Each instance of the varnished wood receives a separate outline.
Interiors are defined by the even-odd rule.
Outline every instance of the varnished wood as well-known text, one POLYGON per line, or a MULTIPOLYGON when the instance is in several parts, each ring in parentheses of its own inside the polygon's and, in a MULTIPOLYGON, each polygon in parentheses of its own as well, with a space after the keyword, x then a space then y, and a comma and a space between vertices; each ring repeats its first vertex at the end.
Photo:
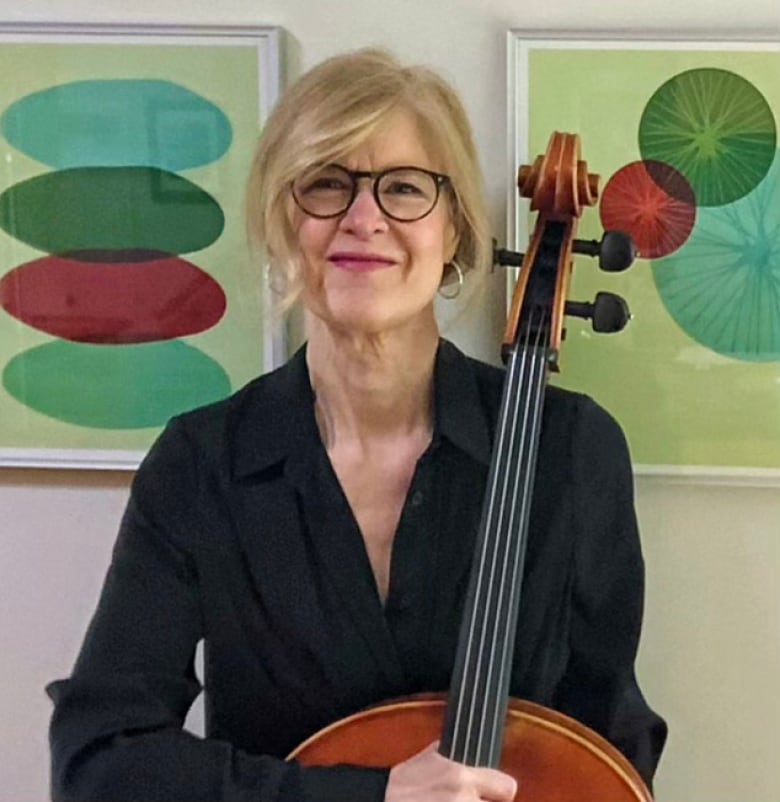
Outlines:
POLYGON ((531 211, 540 211, 523 260, 514 291, 503 339, 504 347, 509 346, 516 341, 520 319, 532 266, 536 262, 542 235, 547 224, 554 221, 566 223, 567 231, 563 239, 565 246, 561 253, 555 307, 552 311, 551 337, 550 348, 556 354, 560 349, 563 327, 564 307, 568 292, 572 267, 572 243, 576 233, 576 226, 584 206, 593 206, 598 199, 599 176, 588 172, 587 164, 580 157, 580 141, 578 135, 555 132, 551 136, 545 154, 536 158, 533 164, 521 166, 518 171, 517 184, 519 195, 531 199, 531 211))
MULTIPOLYGON (((634 768, 619 751, 603 738, 575 720, 540 705, 512 699, 509 707, 500 768, 518 780, 518 791, 514 802, 653 802, 650 794, 634 768)), ((445 705, 444 697, 402 700, 368 709, 325 728, 298 747, 290 756, 303 764, 324 766, 345 763, 370 767, 391 767, 409 758, 440 737, 445 705)))

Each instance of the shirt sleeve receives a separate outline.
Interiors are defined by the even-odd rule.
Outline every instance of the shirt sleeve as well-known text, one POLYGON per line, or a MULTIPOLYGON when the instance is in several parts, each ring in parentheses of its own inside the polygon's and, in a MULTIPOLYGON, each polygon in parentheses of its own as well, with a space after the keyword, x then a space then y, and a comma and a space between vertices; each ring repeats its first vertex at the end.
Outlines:
POLYGON ((198 737, 182 729, 185 716, 201 687, 194 672, 194 653, 202 631, 197 565, 192 553, 198 486, 197 463, 183 427, 176 421, 167 428, 144 461, 135 478, 98 605, 70 678, 51 683, 46 690, 55 704, 50 726, 51 768, 51 794, 54 802, 337 802, 347 799, 363 802, 382 802, 389 772, 348 766, 306 768, 277 758, 243 752, 224 741, 198 737))
POLYGON ((574 583, 570 629, 570 659, 557 693, 556 707, 588 725, 618 747, 633 764, 650 788, 666 737, 666 723, 647 706, 637 682, 634 667, 643 616, 644 567, 634 507, 632 470, 627 444, 618 424, 603 410, 590 400, 583 398, 581 413, 572 444, 576 501, 574 518, 576 527, 574 583))

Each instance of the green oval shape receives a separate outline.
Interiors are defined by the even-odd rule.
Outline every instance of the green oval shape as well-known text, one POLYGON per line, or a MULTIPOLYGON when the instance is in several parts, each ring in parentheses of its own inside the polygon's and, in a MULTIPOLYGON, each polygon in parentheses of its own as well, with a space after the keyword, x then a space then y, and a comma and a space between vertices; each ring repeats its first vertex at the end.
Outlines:
POLYGON ((41 174, 11 186, 0 195, 0 227, 16 238, 40 250, 50 253, 66 254, 75 251, 102 249, 145 249, 177 255, 206 248, 219 237, 224 227, 224 214, 216 200, 195 184, 178 175, 152 167, 84 167, 41 174))
POLYGON ((134 429, 163 426, 172 415, 227 397, 231 390, 229 377, 218 363, 198 349, 176 340, 159 343, 127 346, 104 346, 56 341, 32 348, 13 357, 3 370, 2 383, 7 392, 24 405, 51 418, 79 426, 102 429, 134 429))

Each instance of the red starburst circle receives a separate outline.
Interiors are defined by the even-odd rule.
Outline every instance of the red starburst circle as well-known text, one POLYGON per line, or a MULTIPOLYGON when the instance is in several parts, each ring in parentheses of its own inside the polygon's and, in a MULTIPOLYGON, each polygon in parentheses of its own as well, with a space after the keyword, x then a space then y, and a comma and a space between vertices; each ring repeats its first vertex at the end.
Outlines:
POLYGON ((605 230, 622 230, 632 236, 642 258, 660 258, 668 255, 683 245, 692 231, 696 217, 696 205, 694 191, 681 173, 669 165, 659 161, 646 160, 633 162, 619 169, 609 180, 603 192, 600 207, 601 222, 605 230))

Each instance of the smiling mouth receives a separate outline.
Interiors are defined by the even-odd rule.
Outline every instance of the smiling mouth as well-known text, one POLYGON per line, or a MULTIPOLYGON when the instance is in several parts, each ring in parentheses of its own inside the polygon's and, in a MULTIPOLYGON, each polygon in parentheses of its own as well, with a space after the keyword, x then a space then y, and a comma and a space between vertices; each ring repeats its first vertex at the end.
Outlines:
POLYGON ((328 261, 336 267, 345 270, 355 272, 365 272, 384 269, 394 266, 395 262, 392 260, 378 255, 366 254, 342 253, 337 253, 328 257, 328 261))

